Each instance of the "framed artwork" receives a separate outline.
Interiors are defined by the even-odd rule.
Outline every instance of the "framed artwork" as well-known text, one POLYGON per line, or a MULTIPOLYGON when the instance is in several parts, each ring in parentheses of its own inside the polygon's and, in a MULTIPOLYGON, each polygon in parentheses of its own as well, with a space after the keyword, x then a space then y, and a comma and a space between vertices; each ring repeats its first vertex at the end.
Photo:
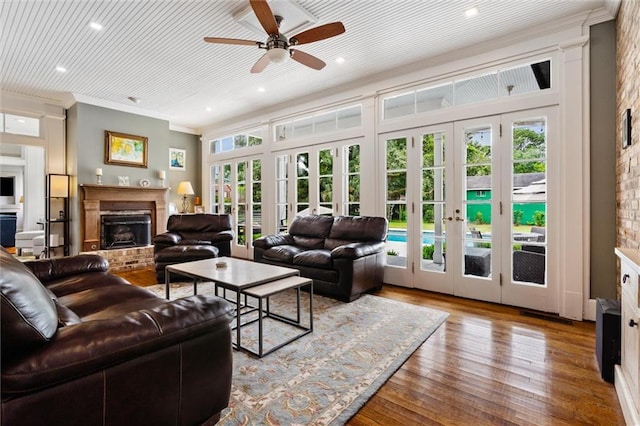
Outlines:
POLYGON ((186 171, 186 150, 182 149, 174 148, 169 148, 169 169, 171 170, 186 171))
POLYGON ((194 213, 199 214, 203 214, 205 213, 204 208, 204 206, 194 206, 194 213))
POLYGON ((627 109, 623 112, 622 119, 622 149, 626 148, 631 145, 632 141, 631 136, 631 109, 627 109))
POLYGON ((108 131, 105 131, 105 164, 111 164, 147 168, 148 160, 148 138, 146 137, 127 134, 108 131))

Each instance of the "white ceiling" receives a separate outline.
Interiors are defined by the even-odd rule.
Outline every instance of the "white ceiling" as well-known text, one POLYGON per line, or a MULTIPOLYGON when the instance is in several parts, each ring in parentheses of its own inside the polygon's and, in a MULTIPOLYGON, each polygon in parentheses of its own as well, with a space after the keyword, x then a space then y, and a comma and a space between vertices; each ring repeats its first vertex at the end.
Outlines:
POLYGON ((266 40, 234 19, 248 4, 248 0, 55 0, 3 0, 0 4, 0 29, 1 85, 4 92, 33 96, 67 107, 78 101, 141 113, 168 119, 174 127, 198 129, 321 92, 326 93, 394 69, 400 69, 471 45, 530 31, 554 21, 588 11, 610 10, 612 0, 298 0, 298 4, 318 19, 314 26, 341 20, 346 28, 346 33, 330 39, 300 46, 300 50, 318 57, 327 63, 326 69, 315 71, 291 60, 283 64, 271 64, 260 75, 248 72, 264 51, 252 46, 208 44, 203 41, 204 36, 266 40), (480 14, 472 18, 465 18, 465 9, 477 6, 480 14), (104 26, 100 32, 88 27, 93 20, 104 26), (127 97, 140 98, 139 104, 133 104, 127 97), (337 64, 334 59, 340 55, 346 63, 337 64), (57 65, 66 68, 64 73, 56 71, 57 65))

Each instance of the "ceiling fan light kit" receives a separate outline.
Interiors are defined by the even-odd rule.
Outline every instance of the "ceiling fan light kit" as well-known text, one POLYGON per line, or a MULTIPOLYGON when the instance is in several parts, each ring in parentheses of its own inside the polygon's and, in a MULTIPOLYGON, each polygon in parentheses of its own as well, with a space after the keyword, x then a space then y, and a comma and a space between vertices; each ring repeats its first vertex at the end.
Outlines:
POLYGON ((267 54, 269 58, 272 63, 282 63, 286 61, 289 57, 289 53, 286 49, 282 48, 273 48, 269 50, 268 49, 267 54))
POLYGON ((265 49, 268 51, 252 66, 251 73, 258 73, 264 70, 269 63, 281 63, 286 61, 289 57, 302 64, 315 70, 319 70, 325 67, 326 63, 314 56, 290 47, 322 40, 336 36, 345 32, 344 25, 340 22, 334 22, 309 29, 301 32, 288 39, 278 31, 283 18, 274 15, 266 0, 250 0, 250 5, 260 24, 268 35, 267 42, 263 42, 239 39, 208 37, 203 38, 205 42, 221 44, 254 45, 261 49, 265 49))

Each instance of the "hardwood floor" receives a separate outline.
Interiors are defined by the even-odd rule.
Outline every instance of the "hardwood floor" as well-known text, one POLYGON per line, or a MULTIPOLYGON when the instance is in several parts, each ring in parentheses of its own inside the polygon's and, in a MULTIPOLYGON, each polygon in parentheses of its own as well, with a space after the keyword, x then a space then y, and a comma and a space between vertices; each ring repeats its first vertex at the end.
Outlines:
MULTIPOLYGON (((613 385, 601 380, 595 353, 595 324, 591 322, 574 322, 570 324, 522 315, 520 309, 400 287, 387 286, 377 295, 449 312, 450 317, 381 388, 347 424, 356 425, 625 425, 613 385)), ((156 284, 152 268, 119 274, 136 285, 156 284)))

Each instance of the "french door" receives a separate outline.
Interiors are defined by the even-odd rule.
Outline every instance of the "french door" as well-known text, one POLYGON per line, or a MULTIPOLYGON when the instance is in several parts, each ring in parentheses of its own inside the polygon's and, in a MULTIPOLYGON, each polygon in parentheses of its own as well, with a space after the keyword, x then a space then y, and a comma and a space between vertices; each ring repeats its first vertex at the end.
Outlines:
POLYGON ((256 157, 236 159, 225 162, 213 164, 211 168, 211 211, 215 213, 227 213, 232 215, 234 230, 234 238, 231 245, 231 254, 235 257, 248 258, 252 256, 250 243, 261 235, 262 225, 262 160, 256 157))
POLYGON ((549 281, 546 230, 548 210, 547 195, 547 148, 555 136, 556 110, 552 108, 441 124, 382 135, 380 148, 383 171, 386 214, 390 224, 387 248, 386 282, 476 299, 527 307, 548 311, 557 311, 557 288, 549 281))
POLYGON ((325 144, 313 147, 305 147, 295 150, 277 154, 275 158, 276 176, 276 226, 279 232, 286 231, 289 221, 297 215, 317 214, 322 215, 360 215, 360 144, 348 143, 325 144))

